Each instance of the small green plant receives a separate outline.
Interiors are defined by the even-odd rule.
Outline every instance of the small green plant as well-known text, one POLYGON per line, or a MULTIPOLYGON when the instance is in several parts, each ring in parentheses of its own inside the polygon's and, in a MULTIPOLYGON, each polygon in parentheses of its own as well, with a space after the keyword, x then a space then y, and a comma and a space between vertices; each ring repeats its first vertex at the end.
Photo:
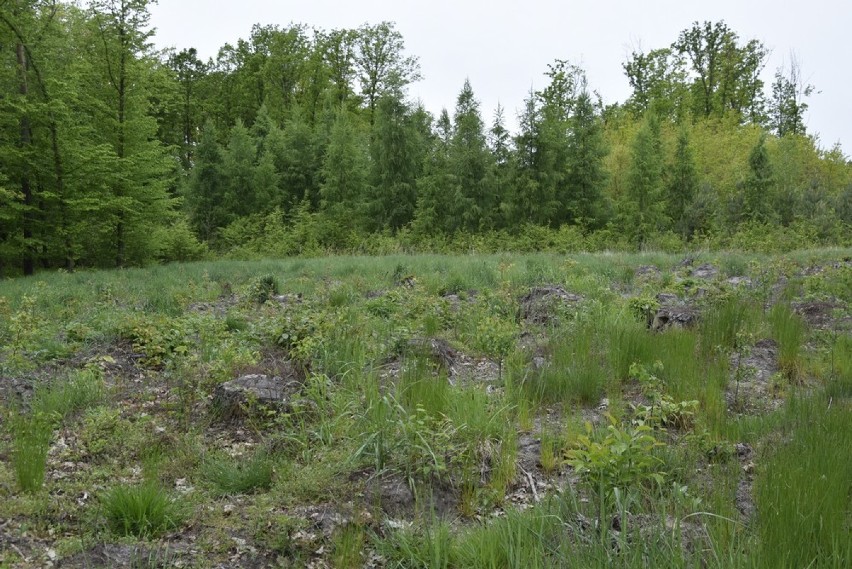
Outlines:
POLYGON ((630 426, 619 426, 611 415, 607 415, 610 423, 602 434, 596 433, 590 423, 586 423, 586 434, 579 435, 573 448, 567 452, 567 462, 597 496, 599 521, 603 520, 606 513, 612 506, 616 491, 625 492, 647 484, 662 485, 665 479, 665 474, 660 468, 662 461, 654 455, 654 449, 661 444, 654 437, 652 428, 646 425, 630 426))
POLYGON ((277 281, 273 274, 267 274, 257 277, 252 283, 249 292, 249 296, 256 304, 262 304, 271 299, 274 295, 278 294, 279 289, 277 281))
POLYGON ((201 468, 203 478, 210 484, 215 494, 222 495, 228 495, 247 494, 259 489, 267 489, 271 484, 273 476, 273 463, 265 452, 258 452, 247 459, 236 458, 221 456, 213 456, 204 461, 201 468))
POLYGON ((143 538, 155 537, 180 525, 185 517, 184 508, 157 484, 149 482, 138 485, 123 485, 115 486, 102 497, 101 503, 109 530, 119 536, 133 536, 143 538))
POLYGON ((684 430, 692 427, 699 405, 699 400, 676 401, 666 393, 664 384, 657 374, 661 374, 664 370, 662 363, 658 361, 653 365, 653 374, 643 365, 635 363, 630 368, 630 375, 638 381, 644 394, 650 400, 651 405, 631 405, 634 415, 634 421, 636 425, 648 426, 653 428, 668 427, 684 430))
POLYGON ((645 323, 649 327, 653 324, 654 316, 657 312, 660 306, 659 300, 652 296, 638 296, 630 299, 629 306, 631 313, 640 321, 645 323))

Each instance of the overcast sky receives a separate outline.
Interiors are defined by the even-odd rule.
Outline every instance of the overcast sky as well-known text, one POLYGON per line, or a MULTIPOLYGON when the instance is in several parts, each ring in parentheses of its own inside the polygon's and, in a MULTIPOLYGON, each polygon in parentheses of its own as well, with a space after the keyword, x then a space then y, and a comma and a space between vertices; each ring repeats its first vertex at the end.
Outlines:
POLYGON ((451 110, 466 76, 470 81, 489 125, 499 100, 514 119, 530 87, 541 89, 546 83, 543 73, 554 59, 567 59, 586 68, 591 88, 600 92, 606 104, 625 100, 631 93, 621 65, 636 46, 647 50, 669 46, 693 21, 724 20, 745 41, 756 38, 772 51, 763 78, 770 85, 775 69, 796 54, 804 79, 818 90, 809 100, 810 108, 806 118, 809 133, 818 133, 823 149, 840 142, 847 157, 852 151, 852 112, 850 60, 852 56, 852 8, 848 0, 813 0, 796 4, 775 0, 529 0, 523 2, 444 0, 419 1, 401 0, 332 1, 328 0, 161 0, 150 9, 158 47, 196 48, 203 59, 215 56, 220 46, 249 36, 252 25, 302 23, 323 29, 354 28, 362 24, 393 20, 405 39, 408 53, 418 56, 424 79, 410 87, 410 94, 435 113, 445 106, 451 110))

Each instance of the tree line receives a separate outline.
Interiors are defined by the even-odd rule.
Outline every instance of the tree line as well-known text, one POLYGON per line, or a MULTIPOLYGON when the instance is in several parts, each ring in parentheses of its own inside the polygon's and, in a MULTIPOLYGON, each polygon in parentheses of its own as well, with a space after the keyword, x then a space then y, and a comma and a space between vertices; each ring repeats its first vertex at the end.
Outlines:
POLYGON ((559 59, 545 69, 545 87, 530 92, 518 112, 516 133, 508 131, 505 108, 485 117, 470 82, 462 84, 454 105, 433 116, 410 94, 420 75, 418 59, 406 52, 403 35, 389 22, 328 31, 300 25, 256 25, 248 38, 222 47, 214 60, 202 61, 194 49, 156 51, 151 44, 149 0, 93 0, 86 6, 47 0, 0 0, 0 274, 31 273, 40 268, 138 265, 157 260, 178 260, 231 251, 282 254, 369 250, 372 242, 432 250, 483 238, 503 247, 533 247, 567 239, 600 248, 684 247, 695 241, 744 247, 759 234, 786 228, 798 244, 848 244, 852 219, 852 167, 840 148, 823 149, 806 130, 804 116, 813 87, 804 83, 795 59, 766 86, 762 79, 769 51, 758 40, 743 40, 723 22, 697 22, 676 36, 669 47, 631 54, 622 66, 633 93, 626 101, 606 104, 588 83, 584 69, 559 59))

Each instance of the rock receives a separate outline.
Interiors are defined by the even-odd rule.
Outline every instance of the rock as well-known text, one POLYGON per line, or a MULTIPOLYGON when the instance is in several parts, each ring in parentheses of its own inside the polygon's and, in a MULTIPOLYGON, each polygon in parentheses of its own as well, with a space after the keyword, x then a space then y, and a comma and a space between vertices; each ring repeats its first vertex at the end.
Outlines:
POLYGON ((302 304, 302 296, 301 292, 296 294, 288 294, 274 295, 270 299, 283 305, 302 304))
POLYGON ((697 309, 688 305, 669 305, 660 307, 654 317, 650 327, 655 331, 661 331, 671 327, 688 328, 694 326, 698 322, 700 315, 697 309))
POLYGON ((750 278, 742 276, 736 276, 728 278, 725 282, 729 285, 735 287, 741 286, 750 287, 752 286, 752 281, 750 278))
POLYGON ((691 267, 694 263, 694 258, 690 257, 686 257, 676 266, 679 268, 686 268, 691 267))
POLYGON ((294 379, 287 379, 277 376, 272 377, 262 374, 250 374, 219 385, 214 392, 213 407, 222 418, 229 419, 240 417, 245 415, 253 409, 262 408, 281 410, 289 407, 291 398, 300 391, 302 383, 294 379))
POLYGON ((762 339, 754 344, 746 355, 732 354, 730 366, 732 377, 727 387, 725 397, 729 408, 741 412, 751 412, 777 408, 780 402, 772 392, 771 385, 771 377, 779 371, 778 362, 778 345, 776 341, 771 339, 762 339))
POLYGON ((430 359, 447 370, 451 372, 458 355, 457 351, 445 340, 438 338, 414 338, 409 340, 406 346, 406 355, 413 355, 430 359))
POLYGON ((713 265, 706 263, 694 269, 693 270, 691 276, 695 278, 704 279, 712 279, 717 277, 719 272, 713 265))
POLYGON ((675 304, 679 302, 679 298, 676 294, 670 293, 660 293, 656 295, 656 300, 662 305, 671 305, 675 304))
POLYGON ((638 278, 654 279, 660 276, 661 272, 659 268, 653 265, 644 265, 638 267, 635 272, 635 276, 638 278))
POLYGON ((584 297, 566 291, 563 287, 556 285, 548 285, 533 288, 520 299, 520 318, 529 323, 538 324, 546 324, 552 322, 556 311, 565 306, 574 305, 583 301, 584 297))

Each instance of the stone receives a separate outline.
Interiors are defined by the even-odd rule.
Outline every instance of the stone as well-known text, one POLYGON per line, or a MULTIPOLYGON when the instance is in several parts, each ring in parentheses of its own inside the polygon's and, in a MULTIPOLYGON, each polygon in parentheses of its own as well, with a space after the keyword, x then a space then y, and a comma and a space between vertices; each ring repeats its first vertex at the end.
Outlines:
POLYGON ((221 384, 214 390, 213 407, 222 418, 229 419, 240 417, 248 413, 253 409, 262 408, 284 410, 289 406, 291 398, 300 391, 302 383, 294 379, 286 379, 276 376, 272 377, 264 374, 250 374, 221 384))
POLYGON ((533 288, 520 299, 520 317, 529 323, 540 324, 546 324, 553 321, 555 311, 561 307, 578 304, 584 300, 583 296, 567 292, 563 287, 556 285, 548 285, 533 288))
POLYGON ((719 273, 718 269, 711 264, 705 263, 694 269, 693 270, 691 276, 695 278, 704 279, 712 279, 717 277, 719 273))

